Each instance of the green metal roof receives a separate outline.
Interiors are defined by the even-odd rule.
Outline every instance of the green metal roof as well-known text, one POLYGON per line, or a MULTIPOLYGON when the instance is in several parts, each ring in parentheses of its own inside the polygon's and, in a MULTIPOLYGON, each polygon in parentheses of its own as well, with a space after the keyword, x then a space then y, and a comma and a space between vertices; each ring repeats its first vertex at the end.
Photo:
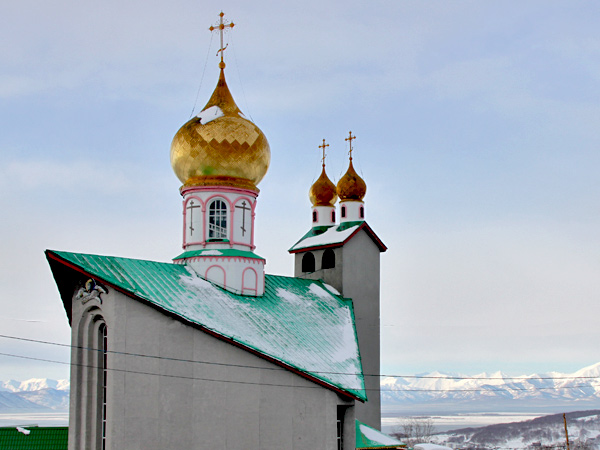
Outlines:
POLYGON ((387 248, 365 221, 353 221, 351 222, 345 222, 337 226, 325 227, 314 227, 310 230, 297 242, 288 250, 291 253, 328 247, 337 247, 341 246, 355 235, 359 230, 364 230, 383 253, 387 248))
POLYGON ((172 259, 177 260, 194 257, 205 256, 213 256, 218 257, 222 256, 227 257, 241 257, 245 258, 254 259, 264 260, 264 258, 250 251, 246 251, 234 249, 200 249, 202 250, 188 251, 185 252, 172 259))
POLYGON ((244 296, 231 293, 201 278, 186 265, 104 256, 63 252, 47 250, 46 253, 68 313, 73 287, 65 284, 65 266, 117 288, 134 297, 150 303, 189 322, 294 369, 311 378, 343 391, 361 400, 366 400, 366 396, 351 302, 334 293, 323 282, 290 277, 265 275, 265 294, 260 297, 244 296))
POLYGON ((31 432, 27 435, 18 431, 16 427, 0 427, 0 450, 67 450, 68 444, 68 427, 22 427, 31 432))
POLYGON ((406 444, 379 431, 357 420, 356 421, 356 449, 390 449, 405 448, 406 444))

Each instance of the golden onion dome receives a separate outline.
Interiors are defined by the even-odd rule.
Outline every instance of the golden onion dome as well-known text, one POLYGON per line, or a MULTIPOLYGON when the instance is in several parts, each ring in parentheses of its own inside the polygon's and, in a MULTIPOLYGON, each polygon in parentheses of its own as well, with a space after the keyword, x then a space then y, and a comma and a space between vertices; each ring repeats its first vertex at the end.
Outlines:
POLYGON ((182 126, 175 135, 171 144, 170 159, 173 170, 184 186, 231 186, 258 191, 257 186, 267 172, 270 162, 270 147, 264 134, 254 123, 245 118, 237 106, 226 84, 222 63, 218 83, 209 101, 201 112, 182 126))
POLYGON ((326 174, 324 165, 320 176, 311 187, 309 191, 309 197, 313 206, 334 206, 337 199, 336 187, 330 180, 326 174))
POLYGON ((352 158, 350 158, 349 168, 337 183, 337 191, 340 201, 351 200, 362 201, 366 193, 366 184, 364 181, 355 171, 352 164, 352 158))

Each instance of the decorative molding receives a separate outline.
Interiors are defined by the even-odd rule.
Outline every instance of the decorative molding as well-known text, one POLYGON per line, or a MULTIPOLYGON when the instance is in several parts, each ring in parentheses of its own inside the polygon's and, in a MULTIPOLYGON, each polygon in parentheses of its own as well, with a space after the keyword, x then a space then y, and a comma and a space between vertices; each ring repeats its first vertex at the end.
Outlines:
POLYGON ((101 305, 102 303, 101 294, 107 294, 109 289, 94 280, 95 279, 89 278, 85 283, 78 291, 75 297, 77 300, 81 300, 81 303, 85 305, 87 303, 92 300, 97 300, 101 305))

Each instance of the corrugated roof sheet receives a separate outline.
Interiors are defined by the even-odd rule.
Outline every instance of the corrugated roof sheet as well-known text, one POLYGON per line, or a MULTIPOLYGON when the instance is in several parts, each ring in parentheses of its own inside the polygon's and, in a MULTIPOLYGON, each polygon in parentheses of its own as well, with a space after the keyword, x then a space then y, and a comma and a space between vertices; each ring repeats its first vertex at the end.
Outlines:
POLYGON ((244 296, 231 293, 200 278, 186 265, 104 256, 53 251, 47 250, 47 258, 69 263, 95 278, 125 291, 160 308, 284 364, 363 400, 366 396, 351 302, 331 292, 323 282, 283 276, 265 275, 265 294, 261 297, 244 296))
POLYGON ((27 435, 19 432, 16 427, 2 427, 0 430, 0 449, 21 450, 67 450, 68 444, 68 427, 23 427, 31 432, 27 435))
POLYGON ((356 421, 356 449, 390 449, 405 448, 406 444, 379 431, 357 420, 356 421))

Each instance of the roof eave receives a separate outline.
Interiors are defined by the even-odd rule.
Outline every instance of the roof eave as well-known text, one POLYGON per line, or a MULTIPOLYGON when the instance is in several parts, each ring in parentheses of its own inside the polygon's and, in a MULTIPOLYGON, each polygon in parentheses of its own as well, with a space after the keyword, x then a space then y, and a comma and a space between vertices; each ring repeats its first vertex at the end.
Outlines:
POLYGON ((345 239, 341 242, 329 244, 324 244, 304 247, 296 248, 291 248, 288 252, 292 254, 307 251, 312 251, 324 249, 329 248, 335 248, 340 247, 344 245, 358 233, 359 231, 364 229, 365 231, 379 249, 381 253, 387 251, 387 247, 381 240, 367 223, 368 222, 363 222, 356 230, 345 239))

